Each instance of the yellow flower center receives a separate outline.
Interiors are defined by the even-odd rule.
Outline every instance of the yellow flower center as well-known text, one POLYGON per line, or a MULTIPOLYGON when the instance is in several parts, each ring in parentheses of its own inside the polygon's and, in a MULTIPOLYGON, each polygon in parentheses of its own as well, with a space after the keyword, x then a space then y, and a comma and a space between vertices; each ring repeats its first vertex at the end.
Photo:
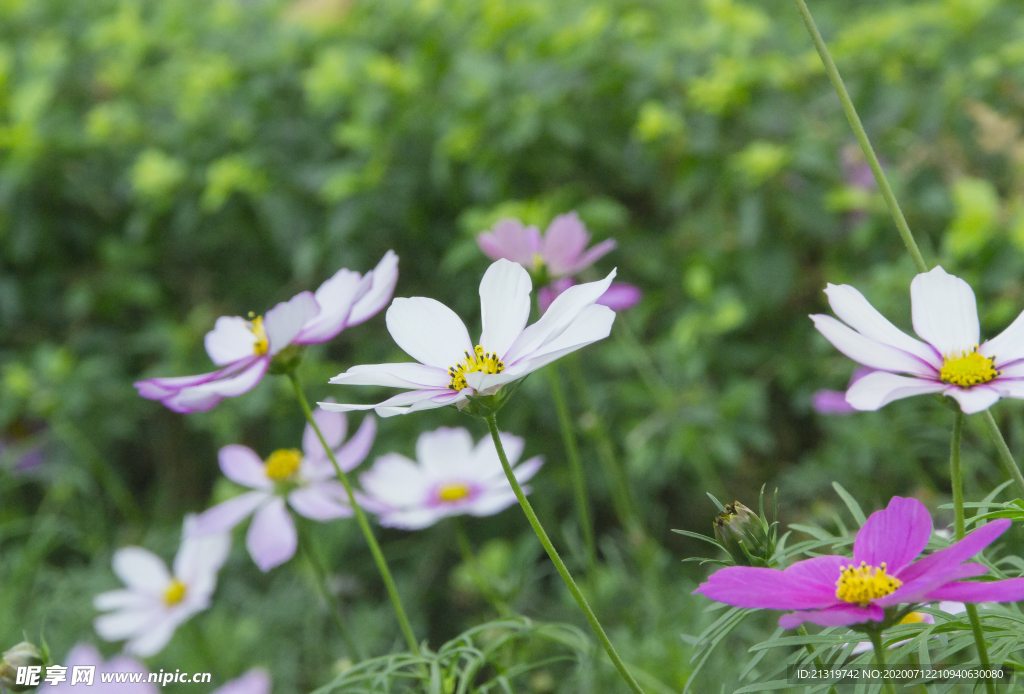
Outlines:
POLYGON ((185 596, 187 589, 185 585, 175 578, 171 582, 165 590, 163 597, 166 606, 173 606, 179 603, 185 596))
POLYGON ((250 312, 249 316, 252 320, 248 324, 248 328, 254 335, 257 338, 253 345, 254 353, 258 356, 264 356, 269 350, 269 343, 263 323, 263 316, 257 316, 253 318, 254 313, 250 312))
POLYGON ((280 449, 275 451, 267 458, 265 471, 268 477, 275 480, 282 480, 291 476, 298 468, 302 460, 302 456, 301 452, 295 449, 280 449))
POLYGON ((983 356, 977 352, 977 346, 969 352, 955 354, 944 357, 944 363, 939 374, 942 382, 963 387, 969 387, 989 382, 995 379, 1001 372, 995 369, 994 359, 983 356))
POLYGON ((926 614, 919 612, 911 612, 901 619, 897 624, 903 624, 924 623, 926 614))
POLYGON ((532 258, 532 264, 534 270, 540 270, 544 265, 544 258, 542 254, 538 252, 535 252, 532 258))
POLYGON ((868 566, 864 561, 859 567, 850 565, 842 569, 840 577, 836 584, 836 597, 846 602, 857 603, 866 607, 872 600, 886 596, 892 593, 902 585, 902 581, 886 573, 886 563, 882 562, 879 567, 868 566))
POLYGON ((468 386, 465 376, 467 373, 478 372, 489 374, 497 374, 502 372, 505 366, 496 353, 485 353, 481 345, 477 345, 472 356, 468 351, 464 352, 466 358, 454 366, 449 368, 448 372, 451 378, 449 389, 460 391, 468 386))
POLYGON ((442 485, 438 490, 438 497, 441 502, 446 503, 455 503, 468 497, 470 493, 470 487, 461 483, 451 483, 442 485))

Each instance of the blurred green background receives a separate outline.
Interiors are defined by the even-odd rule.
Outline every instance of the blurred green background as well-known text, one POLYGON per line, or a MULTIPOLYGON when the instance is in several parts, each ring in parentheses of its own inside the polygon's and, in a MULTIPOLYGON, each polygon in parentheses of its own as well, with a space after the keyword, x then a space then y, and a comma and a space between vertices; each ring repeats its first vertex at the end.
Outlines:
MULTIPOLYGON (((527 437, 527 453, 547 456, 531 497, 625 659, 676 692, 692 673, 690 640, 715 618, 691 591, 708 571, 680 560, 708 549, 669 531, 675 527, 709 533, 715 509, 704 492, 754 505, 762 483, 779 490, 780 521, 830 524, 842 505, 829 484, 837 479, 870 511, 896 493, 916 495, 934 509, 948 501, 948 412, 926 397, 895 403, 879 413, 830 418, 810 407, 816 389, 843 389, 854 366, 814 331, 806 314, 827 311, 824 283, 852 283, 901 327, 910 330, 908 285, 914 273, 793 4, 726 0, 301 0, 289 3, 230 0, 0 0, 0 429, 8 446, 0 464, 0 647, 43 634, 58 660, 78 641, 94 641, 92 595, 117 586, 109 565, 115 548, 137 543, 172 558, 183 516, 219 499, 217 447, 242 442, 263 454, 296 444, 304 422, 285 381, 273 378, 208 413, 180 416, 135 395, 133 379, 210 371, 201 340, 218 316, 260 312, 346 267, 365 272, 390 248, 401 257, 397 296, 427 295, 445 302, 476 325, 478 280, 488 263, 473 238, 505 215, 544 226, 556 214, 576 209, 597 239, 615 237, 620 246, 593 269, 592 280, 612 269, 645 292, 642 304, 619 316, 612 336, 562 366, 592 494, 602 562, 585 571, 565 455, 546 378, 532 377, 501 416, 501 428, 527 437), (595 427, 607 427, 612 453, 625 466, 648 540, 624 532, 616 518, 595 427), (39 446, 45 462, 25 472, 16 466, 39 446)), ((1024 308, 1024 18, 1013 0, 815 1, 811 4, 926 257, 968 280, 978 292, 983 335, 995 335, 1024 308)), ((149 667, 213 671, 216 684, 259 664, 271 669, 276 694, 309 692, 346 667, 347 652, 300 562, 261 575, 237 537, 212 608, 191 620, 149 667)), ((379 532, 419 636, 434 645, 495 616, 456 553, 450 525, 421 532, 379 532)), ((467 523, 487 579, 525 616, 586 626, 518 509, 467 523)), ((401 649, 399 633, 364 543, 351 522, 314 527, 319 549, 365 655, 401 649)), ((302 372, 312 397, 371 399, 376 393, 325 385, 328 378, 354 364, 407 360, 388 338, 382 315, 309 352, 302 372)), ((418 432, 444 424, 486 434, 481 422, 447 409, 382 421, 373 454, 411 451, 418 432)), ((696 691, 732 691, 748 646, 772 631, 774 615, 751 618, 699 678, 696 691)), ((524 691, 625 691, 609 666, 590 664, 582 674, 560 665, 523 677, 524 691)), ((1002 480, 980 423, 968 418, 966 496, 975 501, 1002 480)), ((1006 400, 993 410, 1019 460, 1024 449, 1024 409, 1006 400)))

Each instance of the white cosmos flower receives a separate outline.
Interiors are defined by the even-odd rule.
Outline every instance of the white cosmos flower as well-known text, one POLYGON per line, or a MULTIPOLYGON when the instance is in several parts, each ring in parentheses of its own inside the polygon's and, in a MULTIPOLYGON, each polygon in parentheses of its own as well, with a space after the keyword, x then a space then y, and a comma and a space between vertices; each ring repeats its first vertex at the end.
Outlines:
POLYGON ((230 535, 222 534, 199 537, 191 536, 194 517, 186 516, 184 523, 182 543, 174 561, 173 572, 169 572, 164 561, 151 552, 139 547, 125 547, 114 553, 112 568, 127 588, 101 593, 94 598, 94 608, 107 613, 96 618, 94 626, 101 638, 108 641, 126 640, 125 653, 145 657, 153 656, 165 647, 179 625, 208 607, 216 585, 217 574, 227 557, 230 547, 230 535))
POLYGON ((397 345, 420 363, 399 363, 356 366, 329 381, 335 384, 387 386, 409 390, 375 405, 319 403, 324 409, 340 411, 373 409, 383 417, 467 402, 467 396, 493 394, 503 385, 519 379, 566 354, 608 336, 616 313, 609 308, 595 303, 606 292, 616 274, 614 269, 604 280, 573 286, 557 297, 538 321, 527 328, 531 305, 532 282, 529 273, 518 264, 501 258, 489 267, 480 283, 482 334, 475 346, 464 323, 453 311, 434 299, 419 297, 395 299, 387 311, 386 324, 397 345))
MULTIPOLYGON (((394 452, 376 459, 372 468, 359 477, 366 494, 360 498, 368 509, 378 514, 380 525, 413 530, 427 527, 448 516, 462 515, 485 516, 493 515, 516 503, 516 497, 505 475, 490 435, 474 445, 471 434, 464 428, 443 428, 422 433, 416 442, 416 462, 394 452)), ((524 450, 524 439, 510 434, 500 432, 500 438, 511 465, 515 465, 524 450)), ((544 462, 542 456, 536 456, 515 467, 514 473, 519 483, 525 483, 534 476, 544 462)))
POLYGON ((915 332, 924 342, 914 339, 897 328, 872 307, 859 291, 848 285, 829 285, 825 291, 832 309, 842 322, 826 315, 812 315, 815 326, 839 351, 861 364, 876 370, 853 383, 846 392, 846 401, 856 409, 874 411, 895 400, 921 394, 938 393, 955 398, 966 415, 986 410, 1002 397, 1024 398, 1024 312, 1000 335, 979 345, 980 331, 975 295, 966 282, 937 267, 915 277, 911 285, 912 321, 915 332))

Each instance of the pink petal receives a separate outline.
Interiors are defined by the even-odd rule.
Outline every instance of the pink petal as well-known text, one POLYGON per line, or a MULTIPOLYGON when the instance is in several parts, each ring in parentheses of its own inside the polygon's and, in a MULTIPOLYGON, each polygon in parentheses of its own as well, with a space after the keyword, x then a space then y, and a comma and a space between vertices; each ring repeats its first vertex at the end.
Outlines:
POLYGON ((535 227, 525 227, 518 219, 502 219, 489 232, 477 235, 478 244, 483 252, 491 258, 495 260, 502 258, 510 260, 529 268, 534 268, 534 256, 540 252, 541 243, 539 230, 535 227))
POLYGON ((248 447, 236 444, 232 444, 221 448, 218 454, 219 465, 226 477, 236 483, 253 489, 268 490, 273 489, 273 484, 266 474, 265 465, 258 455, 248 447))
POLYGON ((258 491, 252 491, 225 501, 196 516, 193 532, 199 535, 207 535, 228 532, 240 523, 251 514, 263 503, 270 498, 268 492, 258 491))
POLYGON ((372 283, 368 292, 356 301, 346 323, 346 327, 357 325, 376 315, 391 300, 398 278, 398 256, 390 249, 368 275, 372 275, 372 283))
POLYGON ((185 388, 202 385, 240 373, 247 366, 256 361, 255 356, 252 361, 241 364, 233 364, 223 369, 203 374, 178 377, 155 378, 136 382, 132 384, 138 389, 140 397, 153 400, 163 400, 176 394, 185 388))
POLYGON ((642 298, 642 293, 640 289, 630 284, 616 282, 611 284, 609 288, 595 303, 609 307, 614 311, 619 312, 629 309, 639 303, 642 298))
POLYGON ((874 603, 884 608, 904 603, 931 602, 930 592, 950 582, 984 575, 989 569, 981 564, 967 563, 967 564, 948 566, 941 569, 929 572, 910 582, 906 582, 890 595, 874 600, 874 603))
POLYGON ((860 379, 849 388, 846 394, 846 401, 857 410, 866 411, 874 411, 896 400, 914 396, 941 392, 947 388, 946 384, 932 380, 901 376, 883 371, 876 371, 860 379))
POLYGON ((887 572, 894 575, 917 558, 926 546, 933 529, 931 517, 925 505, 916 499, 893 496, 886 509, 872 513, 857 534, 854 546, 853 558, 855 566, 865 561, 869 566, 879 567, 883 561, 887 566, 887 572))
POLYGON ((258 567, 265 572, 287 561, 294 556, 297 548, 297 535, 293 520, 287 512, 284 499, 277 496, 261 508, 255 515, 247 533, 246 544, 251 556, 258 567))
POLYGON ((721 569, 713 574, 694 591, 717 601, 743 608, 800 610, 830 607, 836 603, 835 583, 838 578, 841 563, 846 560, 842 557, 824 556, 798 562, 784 571, 766 568, 732 566, 721 569))
POLYGON ((317 289, 314 297, 321 310, 305 323, 301 330, 292 341, 296 344, 314 344, 327 341, 338 335, 346 325, 355 302, 369 291, 372 278, 369 274, 364 279, 359 273, 342 268, 317 289))
POLYGON ((346 473, 356 468, 364 461, 373 445, 377 430, 376 421, 373 415, 366 415, 363 419, 360 427, 349 441, 343 446, 335 451, 335 458, 342 470, 346 473))
POLYGON ((934 347, 944 356, 948 356, 972 350, 979 343, 980 329, 974 292, 964 280, 949 274, 939 265, 928 272, 918 274, 911 283, 912 318, 915 332, 934 347))
POLYGON ((942 571, 948 568, 962 563, 975 556, 993 542, 1010 527, 1011 523, 1010 519, 997 519, 982 526, 968 534, 961 540, 944 549, 935 552, 911 564, 899 572, 898 576, 905 584, 933 571, 942 571))
POLYGON ((267 335, 269 346, 269 353, 273 356, 292 343, 293 339, 300 333, 304 326, 320 312, 320 307, 312 293, 305 290, 288 301, 279 303, 267 312, 264 317, 264 327, 267 335))
POLYGON ((1000 398, 999 392, 994 388, 987 385, 979 385, 964 389, 956 386, 949 387, 942 393, 953 398, 959 403, 961 410, 964 414, 972 414, 986 410, 997 402, 1000 398))
POLYGON ((1024 577, 987 582, 959 582, 951 583, 931 591, 928 595, 928 600, 946 600, 967 603, 994 602, 1018 602, 1024 600, 1024 577))
POLYGON ((844 604, 834 606, 826 609, 813 611, 801 611, 783 615, 779 620, 779 626, 785 629, 794 629, 804 622, 810 622, 824 627, 844 626, 872 621, 884 621, 884 610, 876 605, 862 607, 858 605, 844 604))
POLYGON ((580 255, 589 241, 589 235, 584 225, 575 211, 555 217, 546 230, 542 243, 542 254, 550 275, 555 277, 576 272, 586 266, 577 267, 580 255))
MULTIPOLYGON (((339 446, 344 439, 347 429, 347 422, 345 414, 322 409, 313 411, 313 418, 324 437, 329 447, 333 450, 339 446)), ((323 446, 312 425, 307 423, 304 429, 303 438, 303 451, 307 459, 316 460, 327 459, 323 446)))
POLYGON ((288 495, 288 502, 296 512, 305 517, 321 522, 342 518, 351 517, 353 513, 352 509, 346 504, 340 503, 338 493, 346 494, 340 483, 323 482, 311 486, 294 490, 288 495))
POLYGON ((858 411, 846 401, 846 393, 842 391, 826 390, 817 390, 812 397, 812 405, 815 411, 820 414, 831 415, 844 415, 853 413, 858 411))
POLYGON ((817 314, 810 316, 817 330, 842 353, 857 362, 866 366, 884 371, 904 373, 933 378, 937 376, 936 369, 918 358, 902 350, 870 339, 848 327, 831 316, 817 314))
POLYGON ((173 411, 184 414, 210 410, 227 397, 234 397, 249 391, 259 383, 269 366, 269 360, 265 358, 256 358, 243 370, 229 376, 191 387, 186 387, 162 400, 163 404, 173 411))
POLYGON ((573 274, 590 266, 599 259, 615 248, 617 244, 613 239, 607 239, 592 247, 580 256, 570 270, 573 274))
POLYGON ((214 364, 218 366, 224 366, 255 356, 254 347, 257 337, 249 328, 249 322, 239 316, 223 316, 217 319, 213 330, 207 333, 204 341, 207 352, 214 364))

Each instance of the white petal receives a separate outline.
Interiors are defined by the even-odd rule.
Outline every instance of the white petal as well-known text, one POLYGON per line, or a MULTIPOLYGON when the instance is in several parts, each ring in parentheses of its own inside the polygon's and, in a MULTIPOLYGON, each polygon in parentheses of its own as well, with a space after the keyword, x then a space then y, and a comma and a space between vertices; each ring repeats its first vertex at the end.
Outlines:
MULTIPOLYGON (((606 306, 594 304, 585 308, 571 324, 559 335, 546 343, 533 352, 525 355, 517 362, 508 367, 506 371, 497 375, 510 381, 532 372, 572 352, 605 338, 609 335, 616 316, 615 312, 606 306)), ((489 377, 482 380, 481 387, 486 388, 497 384, 489 377)))
POLYGON ((442 407, 465 397, 461 393, 445 389, 415 390, 401 393, 375 405, 359 405, 319 402, 318 405, 324 409, 338 412, 357 411, 372 409, 381 417, 388 417, 406 413, 411 410, 408 406, 413 406, 415 410, 442 407))
MULTIPOLYGON (((321 408, 313 411, 313 418, 329 447, 334 450, 341 444, 347 431, 347 421, 344 414, 327 410, 321 408)), ((307 458, 315 460, 327 459, 323 446, 312 425, 307 423, 304 429, 303 438, 303 452, 307 458)))
MULTIPOLYGON (((473 479, 484 481, 492 481, 497 480, 500 487, 510 489, 491 437, 486 435, 476 446, 473 453, 475 465, 478 471, 473 479)), ((498 433, 510 465, 515 466, 522 454, 525 444, 525 439, 502 431, 498 433)))
POLYGON ((470 340, 467 329, 459 317, 448 307, 435 300, 423 297, 395 299, 387 311, 386 322, 389 331, 398 346, 415 359, 423 364, 447 370, 465 358, 465 352, 472 353, 474 347, 470 340))
POLYGON ((863 365, 885 371, 906 373, 929 377, 936 377, 937 373, 934 367, 899 349, 870 339, 853 330, 830 316, 818 314, 810 316, 819 332, 843 354, 863 365))
POLYGON ((142 594, 128 590, 113 590, 96 595, 93 600, 93 605, 96 610, 100 611, 123 610, 136 611, 146 609, 156 604, 153 596, 142 594))
POLYGON ((293 558, 297 548, 297 535, 294 522, 286 510, 284 498, 276 497, 256 513, 247 533, 246 544, 251 556, 259 568, 265 572, 293 558))
POLYGON ((155 605, 147 609, 135 610, 125 610, 99 616, 94 621, 94 627, 98 635, 106 641, 116 641, 124 639, 148 628, 162 616, 162 610, 160 605, 155 605))
POLYGON ((155 623, 137 637, 125 644, 125 652, 129 654, 144 657, 152 657, 161 651, 170 641, 182 620, 166 616, 155 623))
POLYGON ((922 394, 937 393, 946 389, 947 385, 941 382, 895 375, 884 371, 877 371, 863 377, 850 386, 846 395, 847 402, 856 409, 864 411, 874 411, 895 400, 922 394))
POLYGON ((126 586, 134 591, 150 595, 162 595, 162 591, 171 579, 165 563, 153 553, 139 547, 127 547, 115 551, 113 558, 113 571, 123 581, 126 586))
POLYGON ((507 368, 520 359, 529 358, 531 354, 542 348, 545 344, 557 338, 585 310, 596 302, 607 290, 616 274, 614 269, 604 280, 573 286, 556 297, 542 317, 534 324, 525 329, 504 358, 507 368))
POLYGON ((481 304, 481 316, 483 329, 479 343, 486 352, 494 352, 503 357, 525 328, 530 314, 530 293, 532 289, 532 282, 528 272, 516 263, 503 258, 493 263, 484 274, 479 289, 481 304))
POLYGON ((377 458, 370 470, 360 476, 360 482, 367 495, 371 496, 377 501, 398 508, 421 504, 429 495, 433 482, 426 477, 420 467, 411 460, 397 453, 391 453, 377 458))
POLYGON ((328 383, 350 385, 372 385, 416 389, 426 387, 432 388, 447 387, 451 379, 447 372, 447 368, 442 368, 414 363, 388 363, 390 364, 362 365, 352 367, 346 372, 331 379, 328 383))
POLYGON ((997 363, 1000 373, 1000 380, 1005 379, 1009 379, 1024 378, 1024 360, 1019 360, 1008 365, 1000 365, 997 363))
POLYGON ((945 272, 940 265, 929 272, 916 275, 911 285, 912 314, 914 330, 923 339, 933 345, 944 357, 972 350, 979 343, 980 329, 974 292, 964 280, 945 272))
POLYGON ((379 514, 378 521, 381 526, 397 528, 407 530, 416 530, 428 527, 438 522, 449 514, 445 508, 438 507, 432 508, 422 507, 424 508, 406 509, 379 514))
POLYGON ((248 447, 236 444, 231 444, 221 448, 218 454, 219 466, 227 478, 236 483, 250 488, 264 490, 272 489, 274 483, 267 477, 265 466, 257 454, 248 447))
POLYGON ((273 356, 289 345, 301 331, 305 325, 319 313, 320 308, 313 294, 307 291, 302 292, 286 302, 281 302, 265 313, 264 320, 264 325, 269 345, 269 353, 273 356))
POLYGON ((1024 378, 1005 378, 1001 377, 987 385, 996 390, 1003 397, 1017 398, 1019 399, 1024 398, 1024 378))
POLYGON ((259 383, 266 371, 269 364, 269 359, 254 357, 251 362, 239 362, 237 370, 231 369, 229 375, 194 386, 184 387, 161 401, 166 406, 174 412, 187 413, 210 410, 226 397, 234 397, 249 391, 259 383))
POLYGON ((534 477, 534 476, 540 469, 544 462, 543 456, 535 456, 515 467, 513 471, 516 478, 520 484, 524 484, 534 477))
POLYGON ((372 277, 368 276, 364 279, 360 274, 343 268, 322 284, 317 290, 314 297, 321 310, 305 323, 300 332, 293 340, 296 344, 312 344, 324 342, 333 338, 345 327, 354 303, 370 289, 372 277))
POLYGON ((466 471, 471 471, 476 467, 473 455, 473 438, 465 428, 454 428, 442 427, 433 431, 421 433, 416 442, 416 460, 427 474, 436 479, 441 480, 462 475, 466 471))
POLYGON ((999 391, 987 385, 979 385, 966 389, 955 386, 950 387, 942 394, 952 397, 958 401, 963 414, 972 414, 986 410, 997 402, 1000 398, 999 391))
MULTIPOLYGON (((304 517, 323 522, 340 518, 351 517, 354 513, 349 506, 339 501, 336 488, 332 490, 330 481, 294 490, 288 495, 288 502, 294 510, 304 517)), ((340 489, 341 494, 345 494, 344 489, 339 483, 335 483, 340 489)))
POLYGON ((1024 359, 1024 311, 1003 332, 980 346, 978 352, 985 356, 994 359, 997 369, 1005 364, 1024 359))
POLYGON ((363 322, 375 315, 391 300, 398 278, 398 257, 393 251, 389 250, 374 269, 367 275, 372 275, 372 284, 367 293, 357 300, 345 325, 352 326, 363 322))
POLYGON ((838 318, 858 332, 872 340, 895 347, 916 356, 937 368, 941 368, 943 360, 930 345, 920 342, 900 330, 875 309, 859 291, 852 286, 829 284, 825 291, 828 297, 830 305, 838 318))
POLYGON ((254 356, 254 345, 257 339, 255 334, 247 328, 249 324, 245 319, 235 316, 223 316, 217 319, 214 329, 207 333, 204 340, 206 349, 213 363, 219 366, 224 366, 246 358, 254 356))
POLYGON ((506 480, 505 489, 501 490, 490 490, 478 497, 466 508, 466 512, 474 516, 482 517, 494 515, 517 503, 517 498, 506 480))
POLYGON ((182 542, 174 561, 174 575, 188 586, 190 592, 200 595, 206 595, 212 592, 216 582, 216 576, 226 561, 230 550, 231 539, 229 533, 222 533, 206 535, 198 535, 195 531, 196 516, 190 514, 185 518, 182 542))
POLYGON ((201 513, 196 517, 193 532, 198 535, 222 534, 228 532, 250 515, 261 505, 271 497, 270 493, 265 491, 252 491, 227 500, 201 513))

